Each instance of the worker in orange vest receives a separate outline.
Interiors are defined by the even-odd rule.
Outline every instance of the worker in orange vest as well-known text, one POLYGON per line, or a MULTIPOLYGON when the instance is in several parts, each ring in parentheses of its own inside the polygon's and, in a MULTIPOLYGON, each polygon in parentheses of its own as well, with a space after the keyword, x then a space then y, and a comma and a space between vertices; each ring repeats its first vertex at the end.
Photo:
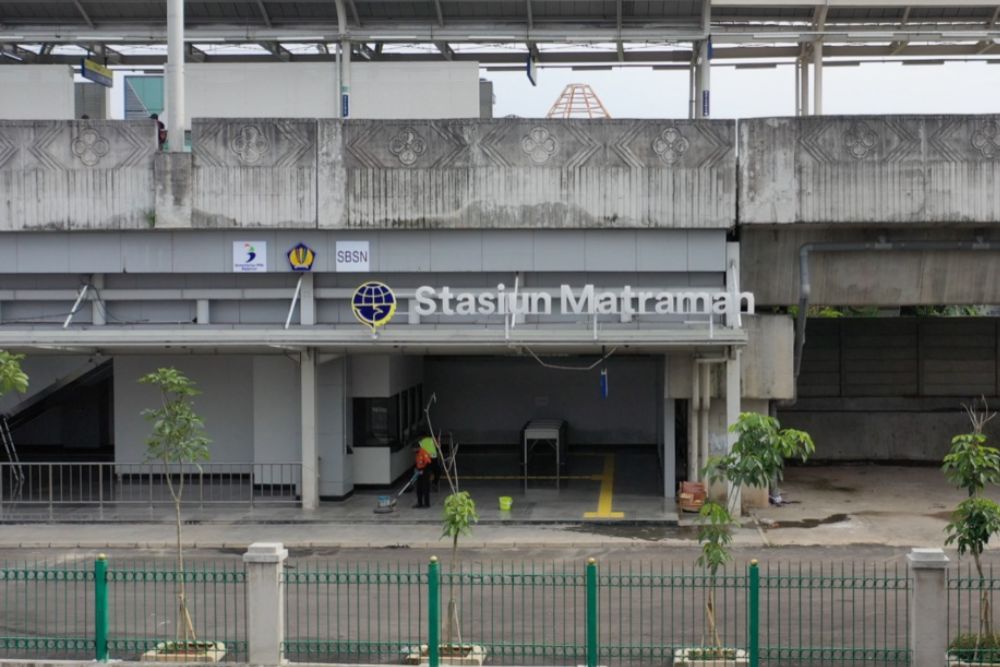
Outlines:
POLYGON ((413 508, 430 508, 430 467, 432 463, 432 459, 429 452, 417 443, 414 447, 415 449, 415 466, 417 474, 416 486, 417 502, 413 508))

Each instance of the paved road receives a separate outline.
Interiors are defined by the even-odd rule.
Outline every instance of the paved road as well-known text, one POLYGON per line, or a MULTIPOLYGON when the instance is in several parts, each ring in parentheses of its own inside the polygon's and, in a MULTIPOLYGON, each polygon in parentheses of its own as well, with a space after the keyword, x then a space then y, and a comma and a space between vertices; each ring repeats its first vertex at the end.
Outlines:
MULTIPOLYGON (((468 574, 455 591, 462 614, 463 639, 486 644, 493 664, 580 664, 584 638, 585 591, 581 574, 587 557, 597 558, 601 575, 600 602, 602 665, 660 665, 667 661, 671 647, 703 642, 705 580, 694 575, 697 548, 653 543, 578 547, 502 547, 463 549, 459 555, 468 574)), ((907 599, 904 548, 871 547, 773 548, 734 548, 734 576, 741 577, 749 559, 760 559, 765 571, 761 619, 764 645, 867 649, 853 664, 896 664, 894 649, 906 646, 907 599)), ((294 660, 398 663, 404 647, 426 639, 426 591, 422 576, 431 554, 441 554, 444 572, 451 561, 446 549, 378 548, 293 548, 289 561, 287 627, 294 660)), ((87 582, 0 582, 0 636, 88 636, 92 592, 87 582)), ((230 579, 242 570, 241 549, 197 549, 187 553, 190 571, 218 573, 219 584, 193 582, 187 591, 200 637, 224 640, 230 647, 230 658, 244 658, 244 588, 230 579)), ((174 631, 174 583, 158 579, 144 582, 116 581, 111 584, 112 639, 117 642, 113 656, 137 658, 140 644, 126 642, 146 637, 169 639, 174 631)), ((742 577, 717 590, 721 632, 727 645, 744 645, 747 600, 742 577)), ((95 555, 94 550, 2 549, 0 562, 41 561, 55 568, 88 570, 95 555)), ((112 571, 147 571, 171 567, 171 550, 108 549, 112 571)), ((844 664, 839 654, 824 652, 807 659, 800 657, 766 661, 770 666, 844 664)), ((65 650, 60 655, 88 658, 87 650, 65 650)), ((32 651, 6 651, 7 655, 32 655, 32 651)), ((447 599, 451 589, 446 582, 442 596, 447 599)))

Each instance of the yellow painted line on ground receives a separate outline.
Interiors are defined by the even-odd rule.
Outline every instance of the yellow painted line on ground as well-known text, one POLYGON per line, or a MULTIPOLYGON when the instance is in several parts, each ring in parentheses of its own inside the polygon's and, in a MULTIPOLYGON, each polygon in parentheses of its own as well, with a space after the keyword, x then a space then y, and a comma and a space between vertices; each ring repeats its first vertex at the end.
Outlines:
POLYGON ((598 509, 596 512, 584 512, 584 518, 624 518, 624 513, 612 511, 613 492, 615 465, 615 454, 609 454, 605 456, 599 496, 598 509))
MULTIPOLYGON (((597 481, 603 481, 603 475, 584 475, 570 476, 562 475, 558 477, 552 475, 550 476, 528 476, 527 480, 556 480, 597 481)), ((482 475, 478 476, 462 475, 461 478, 467 480, 525 480, 524 475, 508 475, 504 476, 498 475, 482 475)))

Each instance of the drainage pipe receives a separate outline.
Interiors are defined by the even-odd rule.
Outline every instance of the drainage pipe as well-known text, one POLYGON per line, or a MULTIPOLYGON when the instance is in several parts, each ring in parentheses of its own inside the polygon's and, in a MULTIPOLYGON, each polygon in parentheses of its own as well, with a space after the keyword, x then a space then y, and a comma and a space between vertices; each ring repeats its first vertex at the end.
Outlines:
POLYGON ((1000 242, 988 241, 979 238, 974 241, 890 241, 883 239, 873 242, 833 243, 808 243, 801 246, 799 253, 800 285, 799 308, 796 319, 793 376, 794 399, 777 403, 781 407, 790 407, 796 403, 799 377, 804 346, 807 315, 811 293, 809 258, 811 253, 857 252, 870 251, 909 251, 913 252, 934 251, 1000 251, 1000 242))

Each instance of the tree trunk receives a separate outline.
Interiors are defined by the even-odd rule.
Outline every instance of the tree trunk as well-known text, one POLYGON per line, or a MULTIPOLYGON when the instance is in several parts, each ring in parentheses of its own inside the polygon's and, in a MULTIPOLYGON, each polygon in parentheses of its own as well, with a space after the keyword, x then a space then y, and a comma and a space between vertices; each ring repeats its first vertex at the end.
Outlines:
MULTIPOLYGON (((457 643, 462 644, 461 628, 457 603, 455 596, 455 578, 453 576, 449 591, 449 600, 447 610, 447 614, 445 640, 446 645, 451 645, 453 642, 453 638, 457 637, 457 643)), ((453 538, 452 556, 451 560, 453 573, 462 574, 457 560, 457 555, 458 537, 456 534, 453 538)))
POLYGON ((715 587, 714 580, 706 596, 706 618, 709 640, 717 651, 717 656, 722 656, 722 643, 718 632, 716 615, 715 610, 715 587))
POLYGON ((990 591, 985 588, 985 578, 979 553, 973 552, 974 562, 979 576, 980 586, 980 622, 979 633, 976 643, 976 649, 978 649, 981 640, 992 636, 992 616, 990 598, 990 591))

